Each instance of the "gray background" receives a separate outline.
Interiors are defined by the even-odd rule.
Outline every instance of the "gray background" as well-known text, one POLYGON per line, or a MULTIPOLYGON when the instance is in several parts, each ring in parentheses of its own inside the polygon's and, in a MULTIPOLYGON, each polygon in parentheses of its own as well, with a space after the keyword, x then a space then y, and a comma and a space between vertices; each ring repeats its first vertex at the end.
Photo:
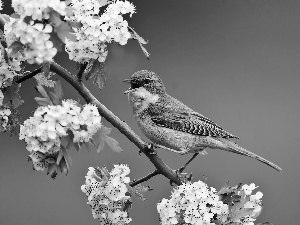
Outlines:
MULTIPOLYGON (((184 102, 192 108, 213 120, 228 131, 240 137, 239 144, 279 165, 284 169, 282 174, 253 159, 217 150, 208 150, 208 155, 199 157, 187 168, 187 172, 193 172, 196 181, 204 175, 208 177, 207 184, 219 188, 228 180, 233 184, 254 182, 264 194, 263 198, 264 208, 257 222, 269 221, 279 225, 299 225, 300 199, 299 193, 300 181, 299 147, 300 125, 300 62, 300 2, 292 0, 191 0, 187 1, 167 0, 134 0, 138 11, 128 23, 142 36, 151 41, 146 47, 151 54, 150 62, 145 58, 136 41, 132 40, 125 46, 110 45, 106 67, 108 87, 101 91, 91 85, 91 81, 87 84, 96 97, 119 117, 124 120, 139 134, 144 138, 134 120, 126 96, 122 93, 129 87, 121 81, 129 77, 137 70, 146 69, 156 72, 164 82, 168 93, 184 102)), ((0 169, 0 225, 86 225, 99 224, 92 217, 90 207, 86 204, 87 199, 80 189, 89 166, 107 166, 110 170, 113 164, 126 163, 131 167, 131 178, 139 178, 151 172, 154 168, 147 158, 138 154, 138 149, 114 127, 111 135, 119 141, 124 152, 120 154, 113 153, 107 146, 102 153, 82 151, 78 154, 72 153, 73 162, 69 175, 59 175, 54 181, 45 173, 33 171, 27 160, 28 153, 23 142, 16 137, 10 138, 5 134, 1 134, 0 169)), ((149 200, 144 202, 133 198, 132 225, 147 224, 159 224, 155 205, 164 197, 169 197, 172 188, 164 177, 158 176, 147 182, 154 190, 146 195, 149 200)), ((32 98, 38 96, 34 89, 35 81, 27 81, 22 84, 21 94, 26 103, 21 108, 23 121, 29 117, 37 105, 32 98)), ((189 158, 162 150, 158 153, 170 167, 177 169, 189 158)), ((59 63, 75 73, 75 64, 68 61, 65 53, 57 58, 59 63)), ((65 98, 80 98, 70 85, 63 81, 65 98)), ((104 125, 112 127, 109 123, 103 119, 104 125)), ((11 8, 6 7, 5 12, 11 13, 11 8)))

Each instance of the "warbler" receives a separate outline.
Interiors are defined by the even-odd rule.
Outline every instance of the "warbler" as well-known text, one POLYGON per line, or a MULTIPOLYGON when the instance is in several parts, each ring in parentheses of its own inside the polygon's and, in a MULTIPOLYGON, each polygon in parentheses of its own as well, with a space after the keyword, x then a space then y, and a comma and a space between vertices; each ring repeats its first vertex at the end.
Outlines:
POLYGON ((167 94, 163 83, 159 76, 152 72, 146 70, 142 70, 134 73, 129 79, 123 80, 132 86, 123 94, 128 94, 128 99, 133 111, 134 117, 143 133, 157 146, 180 154, 195 153, 205 153, 205 148, 218 149, 223 150, 243 155, 254 158, 262 162, 279 171, 283 170, 280 167, 269 161, 239 146, 229 138, 238 138, 238 137, 226 131, 211 120, 196 112, 180 101, 167 94))

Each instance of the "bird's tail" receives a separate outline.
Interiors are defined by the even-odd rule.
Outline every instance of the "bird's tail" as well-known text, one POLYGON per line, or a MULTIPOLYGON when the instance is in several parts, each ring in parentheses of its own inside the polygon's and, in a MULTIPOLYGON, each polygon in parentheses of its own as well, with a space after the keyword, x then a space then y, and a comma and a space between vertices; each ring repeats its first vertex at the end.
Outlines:
POLYGON ((227 139, 223 138, 219 139, 219 141, 220 141, 224 144, 224 148, 221 149, 224 150, 235 153, 247 156, 253 158, 257 159, 257 160, 262 162, 275 169, 278 171, 282 171, 282 169, 280 167, 273 163, 267 160, 262 157, 251 152, 239 146, 235 143, 227 139))

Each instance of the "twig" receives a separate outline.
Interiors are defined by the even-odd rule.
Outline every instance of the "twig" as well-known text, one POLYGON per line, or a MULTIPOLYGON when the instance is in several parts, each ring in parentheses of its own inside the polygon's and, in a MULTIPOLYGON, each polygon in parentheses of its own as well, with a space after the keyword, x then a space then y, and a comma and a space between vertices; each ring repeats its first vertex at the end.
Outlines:
POLYGON ((115 127, 123 134, 141 150, 149 159, 154 165, 159 172, 159 173, 163 175, 176 184, 179 185, 182 183, 180 177, 170 168, 165 164, 157 154, 153 154, 153 151, 149 151, 149 145, 144 141, 136 134, 134 132, 126 123, 121 120, 116 116, 95 98, 84 85, 83 83, 79 83, 76 78, 72 74, 62 67, 53 61, 50 65, 50 70, 54 72, 63 78, 73 86, 84 99, 88 103, 93 103, 97 107, 100 114, 102 116, 115 127))
POLYGON ((79 71, 78 72, 76 76, 81 83, 82 79, 82 76, 88 64, 86 61, 85 63, 81 64, 80 65, 79 71))
POLYGON ((18 79, 17 78, 16 83, 20 83, 19 84, 23 82, 28 79, 32 78, 33 77, 39 73, 43 72, 42 71, 42 67, 41 67, 37 69, 27 74, 26 74, 18 79))
POLYGON ((146 176, 142 178, 141 178, 138 180, 134 181, 129 184, 132 188, 133 187, 143 182, 144 182, 157 175, 160 174, 158 170, 156 170, 146 176))

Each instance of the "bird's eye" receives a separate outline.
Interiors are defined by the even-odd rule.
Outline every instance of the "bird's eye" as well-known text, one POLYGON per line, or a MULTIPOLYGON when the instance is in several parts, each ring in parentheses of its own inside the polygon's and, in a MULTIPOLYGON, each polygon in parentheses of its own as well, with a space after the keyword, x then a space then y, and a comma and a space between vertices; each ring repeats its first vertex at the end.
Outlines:
POLYGON ((139 88, 141 85, 137 83, 131 83, 131 89, 139 88))

